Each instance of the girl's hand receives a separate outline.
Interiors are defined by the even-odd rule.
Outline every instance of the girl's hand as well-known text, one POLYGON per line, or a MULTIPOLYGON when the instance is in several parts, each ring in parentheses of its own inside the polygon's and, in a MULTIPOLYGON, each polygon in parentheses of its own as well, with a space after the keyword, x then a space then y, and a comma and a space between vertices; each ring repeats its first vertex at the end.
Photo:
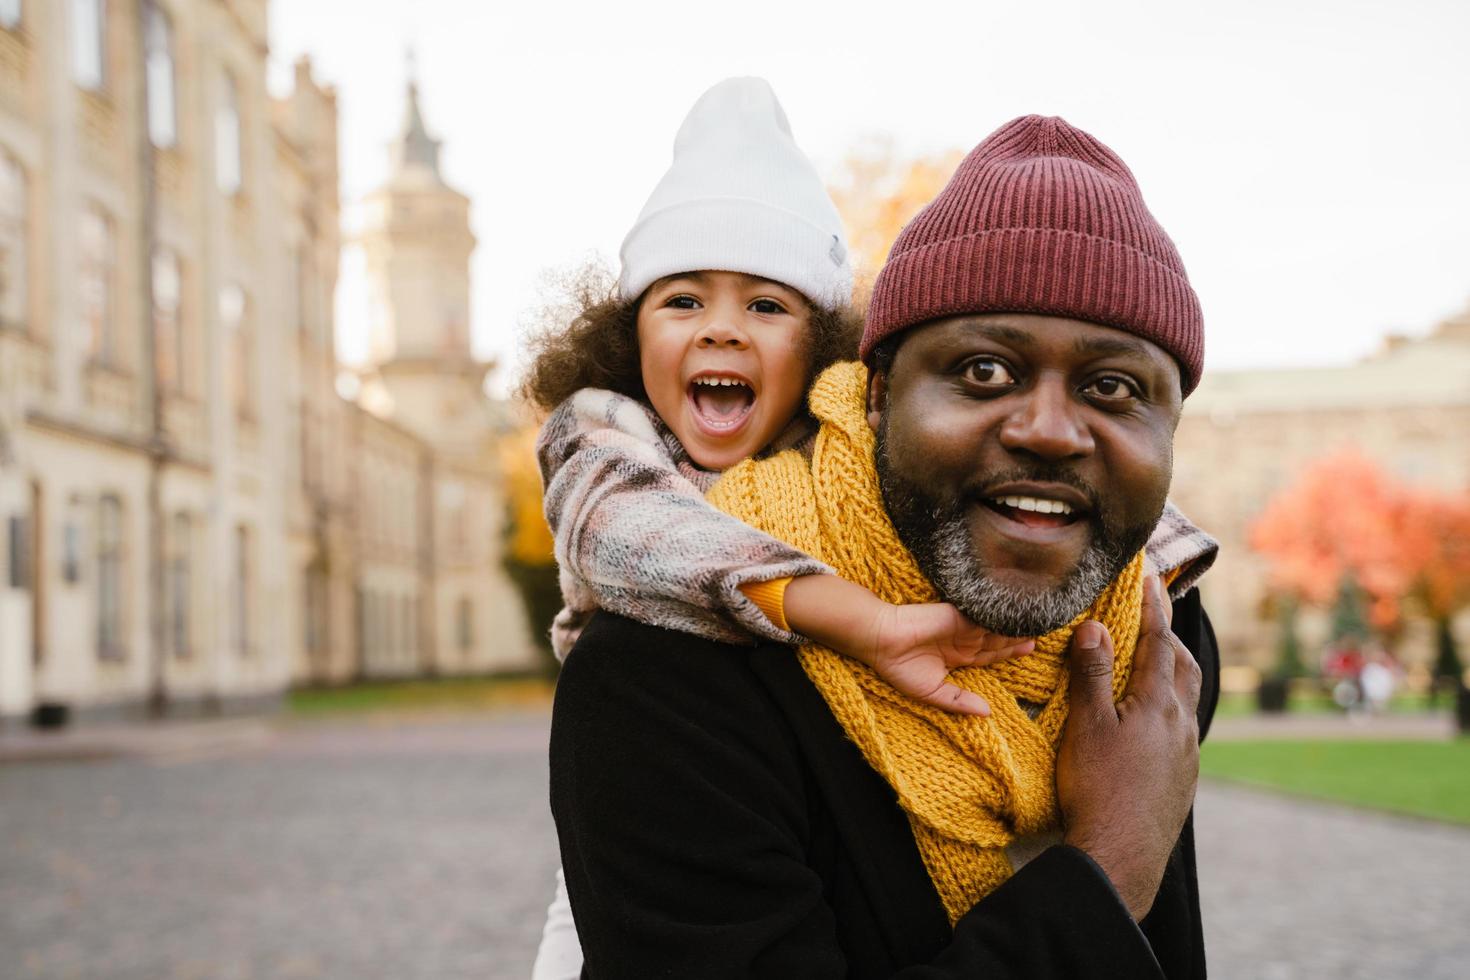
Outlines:
POLYGON ((868 647, 869 657, 862 657, 889 685, 914 699, 948 712, 989 716, 990 708, 985 699, 948 681, 949 670, 959 667, 985 665, 1003 659, 1031 653, 1036 641, 999 636, 973 623, 949 603, 894 605, 885 603, 873 623, 873 635, 868 647))

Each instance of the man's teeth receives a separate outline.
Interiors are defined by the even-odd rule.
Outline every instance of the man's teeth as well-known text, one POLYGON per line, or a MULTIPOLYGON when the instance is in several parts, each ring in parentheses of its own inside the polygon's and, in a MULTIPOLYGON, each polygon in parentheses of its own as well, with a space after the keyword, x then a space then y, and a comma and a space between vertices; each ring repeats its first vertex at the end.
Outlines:
POLYGON ((1074 511, 1071 506, 1061 501, 1023 496, 1006 496, 991 498, 996 502, 1015 509, 1043 513, 1070 514, 1074 511))
POLYGON ((713 386, 737 386, 748 387, 745 382, 737 379, 730 378, 708 377, 700 377, 693 380, 695 384, 713 386))

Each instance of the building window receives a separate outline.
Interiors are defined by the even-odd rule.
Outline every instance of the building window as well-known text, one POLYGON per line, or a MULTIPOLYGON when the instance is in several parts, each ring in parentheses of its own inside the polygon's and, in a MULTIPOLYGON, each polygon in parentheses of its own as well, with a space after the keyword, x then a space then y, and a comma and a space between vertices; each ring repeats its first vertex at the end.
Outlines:
POLYGON ((240 191, 242 184, 242 142, 238 90, 232 75, 222 75, 220 99, 215 116, 217 188, 226 195, 234 195, 240 191))
POLYGON ((123 550, 122 507, 119 497, 107 494, 99 500, 97 539, 97 652, 101 659, 120 659, 123 655, 123 631, 122 572, 123 550))
POLYGON ((188 657, 192 651, 192 587, 191 564, 194 536, 192 519, 187 513, 181 512, 173 516, 169 544, 168 579, 169 635, 172 652, 177 657, 188 657))
POLYGON ((178 256, 170 250, 160 249, 154 253, 152 265, 152 292, 157 384, 166 391, 179 391, 183 389, 182 367, 184 355, 184 340, 182 334, 181 299, 181 276, 178 256))
POLYGON ((64 525, 62 532, 62 578, 66 584, 76 584, 81 580, 82 548, 82 530, 73 520, 64 525))
POLYGON ((93 91, 102 89, 105 73, 105 27, 106 15, 105 0, 71 0, 71 33, 72 71, 75 82, 82 87, 93 91))
POLYGON ((239 655, 247 656, 251 653, 253 639, 251 617, 253 605, 253 585, 252 581, 253 563, 251 534, 248 527, 241 525, 236 528, 235 539, 234 584, 232 600, 232 613, 234 648, 239 655))
POLYGON ((364 647, 369 661, 376 663, 381 644, 379 609, 376 593, 369 590, 366 594, 364 620, 364 647))
POLYGON ((8 577, 9 587, 13 589, 29 590, 32 586, 32 572, 30 560, 32 550, 31 541, 30 518, 20 515, 11 515, 8 520, 8 577))
POLYGON ((469 651, 474 645, 474 611, 472 601, 467 597, 461 597, 457 604, 457 622, 458 644, 461 651, 469 651))
POLYGON ((22 16, 22 0, 0 0, 0 27, 11 29, 18 27, 22 16))
POLYGON ((0 150, 0 326, 21 323, 25 318, 27 265, 26 261, 27 199, 27 184, 25 174, 18 161, 4 150, 0 150))
POLYGON ((113 286, 116 261, 113 226, 107 215, 94 206, 87 206, 80 211, 79 246, 79 273, 77 286, 86 353, 93 362, 107 366, 115 366, 118 354, 113 321, 113 286))
POLYGON ((317 654, 326 647, 327 605, 328 599, 326 574, 319 568, 313 567, 307 570, 304 621, 305 634, 304 638, 306 651, 310 654, 317 654))
POLYGON ((238 285, 228 284, 221 290, 219 298, 219 314, 230 360, 229 369, 231 376, 231 397, 238 417, 245 419, 254 418, 255 355, 252 326, 247 315, 248 300, 244 292, 238 285))
POLYGON ((172 27, 167 16, 156 3, 151 2, 147 4, 145 30, 148 124, 150 139, 159 148, 173 148, 177 139, 177 122, 172 27))

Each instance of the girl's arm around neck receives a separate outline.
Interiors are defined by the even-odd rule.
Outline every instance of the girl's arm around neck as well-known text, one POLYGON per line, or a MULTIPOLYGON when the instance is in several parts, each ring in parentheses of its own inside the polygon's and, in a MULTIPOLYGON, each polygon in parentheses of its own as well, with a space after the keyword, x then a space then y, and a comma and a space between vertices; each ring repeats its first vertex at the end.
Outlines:
POLYGON ((740 590, 741 583, 831 572, 830 567, 710 506, 665 439, 667 434, 648 405, 612 392, 586 388, 558 407, 544 425, 536 447, 545 489, 544 505, 562 575, 564 599, 573 611, 600 608, 647 623, 725 642, 750 643, 754 637, 791 644, 802 638, 773 624, 740 590))
POLYGON ((1034 648, 1034 642, 999 636, 977 625, 948 603, 896 605, 883 601, 867 589, 833 575, 809 575, 794 579, 785 589, 782 612, 792 629, 835 651, 866 664, 900 692, 938 708, 957 713, 988 715, 990 706, 979 695, 961 688, 947 680, 951 668, 983 665, 1005 657, 1021 655, 1034 648))

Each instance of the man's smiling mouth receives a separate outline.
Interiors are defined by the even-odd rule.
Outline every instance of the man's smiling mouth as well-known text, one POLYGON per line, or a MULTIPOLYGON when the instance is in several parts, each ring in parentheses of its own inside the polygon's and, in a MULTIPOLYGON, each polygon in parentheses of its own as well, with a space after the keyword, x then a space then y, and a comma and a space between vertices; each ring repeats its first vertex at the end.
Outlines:
POLYGON ((755 404, 756 396, 753 387, 744 379, 733 374, 711 374, 696 376, 689 384, 688 396, 697 419, 715 433, 734 429, 748 417, 755 404))
POLYGON ((1063 528, 1086 520, 1091 511, 1084 493, 1070 487, 1013 484, 1000 486, 978 496, 979 502, 992 511, 1009 520, 1030 528, 1063 528))

